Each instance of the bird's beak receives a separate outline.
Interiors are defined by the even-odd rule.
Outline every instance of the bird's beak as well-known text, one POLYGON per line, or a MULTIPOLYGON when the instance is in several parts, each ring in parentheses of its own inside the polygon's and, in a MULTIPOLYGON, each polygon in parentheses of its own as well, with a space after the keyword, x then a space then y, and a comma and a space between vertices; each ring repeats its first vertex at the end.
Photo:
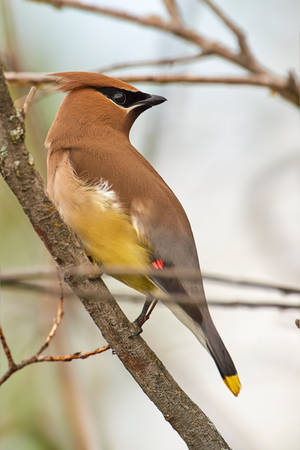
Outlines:
POLYGON ((149 97, 145 99, 139 101, 135 103, 135 106, 138 107, 142 107, 143 109, 144 110, 156 105, 160 104, 166 101, 167 99, 164 97, 156 95, 149 95, 149 97))

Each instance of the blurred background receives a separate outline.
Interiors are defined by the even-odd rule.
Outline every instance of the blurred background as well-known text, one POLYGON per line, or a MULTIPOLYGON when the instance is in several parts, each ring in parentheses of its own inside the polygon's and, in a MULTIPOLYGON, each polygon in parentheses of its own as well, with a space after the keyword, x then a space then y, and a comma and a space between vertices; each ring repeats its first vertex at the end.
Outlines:
MULTIPOLYGON (((191 221, 203 271, 290 285, 300 285, 300 175, 299 112, 296 107, 263 88, 236 86, 138 84, 140 90, 165 96, 169 101, 143 114, 133 126, 131 141, 156 168, 181 200, 191 221)), ((185 327, 164 306, 159 305, 144 328, 143 336, 181 386, 212 420, 234 450, 300 450, 300 359, 299 355, 300 333, 294 322, 300 315, 300 311, 271 308, 210 308, 215 322, 237 366, 243 387, 239 397, 235 399, 224 386, 210 357, 185 327)), ((186 446, 110 351, 84 361, 36 364, 16 373, 0 389, 0 448, 4 450, 83 450, 153 450, 183 450, 186 446)), ((89 71, 107 65, 145 59, 193 55, 195 46, 164 33, 112 18, 75 10, 54 8, 42 3, 23 0, 2 0, 0 4, 0 51, 7 70, 49 72, 74 70, 89 71)), ((241 2, 229 0, 218 3, 246 31, 254 53, 263 64, 280 74, 299 67, 299 2, 295 0, 273 0, 241 2)), ((0 321, 17 362, 37 351, 50 328, 56 313, 57 298, 47 295, 0 289, 0 321)), ((6 184, 0 178, 0 269, 2 274, 11 271, 53 266, 48 254, 6 184)), ((47 353, 60 354, 91 350, 106 343, 77 299, 69 297, 65 302, 65 318, 47 353)), ((44 179, 46 171, 46 153, 43 142, 63 95, 50 92, 34 101, 26 120, 27 144, 44 179)), ((189 26, 228 45, 234 45, 233 36, 200 0, 178 1, 181 13, 189 26)), ((242 71, 214 57, 175 67, 132 68, 114 73, 118 76, 143 73, 238 74, 242 71)), ((241 289, 205 282, 208 299, 274 302, 299 302, 299 298, 256 289, 241 289)), ((155 14, 167 17, 162 1, 142 2, 138 0, 102 2, 94 0, 94 4, 127 10, 137 14, 155 14)), ((123 302, 121 306, 131 319, 136 318, 141 306, 123 302)), ((13 99, 22 98, 29 90, 11 85, 13 99)), ((127 288, 106 279, 114 294, 124 293, 127 288)), ((0 349, 0 376, 6 369, 7 361, 0 349)))

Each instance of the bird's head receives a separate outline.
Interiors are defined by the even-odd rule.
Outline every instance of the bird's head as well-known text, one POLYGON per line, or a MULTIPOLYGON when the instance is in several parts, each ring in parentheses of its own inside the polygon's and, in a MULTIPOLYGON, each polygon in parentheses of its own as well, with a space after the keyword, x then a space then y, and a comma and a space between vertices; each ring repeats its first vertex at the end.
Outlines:
POLYGON ((145 110, 166 100, 164 97, 145 93, 139 90, 127 83, 117 79, 100 74, 84 72, 67 72, 63 73, 55 73, 50 75, 58 83, 58 89, 69 93, 60 108, 57 118, 62 114, 65 125, 69 122, 73 126, 81 128, 92 127, 108 127, 123 132, 128 135, 131 127, 138 116, 145 110))

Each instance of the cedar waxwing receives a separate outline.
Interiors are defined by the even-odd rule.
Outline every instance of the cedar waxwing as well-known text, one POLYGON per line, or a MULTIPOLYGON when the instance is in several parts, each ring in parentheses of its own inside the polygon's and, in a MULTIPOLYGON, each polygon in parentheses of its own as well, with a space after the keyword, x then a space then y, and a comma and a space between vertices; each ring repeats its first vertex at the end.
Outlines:
POLYGON ((239 395, 240 383, 234 364, 212 321, 205 298, 196 248, 189 221, 182 206, 174 194, 155 170, 131 144, 129 138, 130 129, 136 119, 143 111, 166 100, 164 97, 147 94, 122 81, 95 73, 70 72, 52 74, 58 84, 59 89, 68 93, 61 105, 50 129, 45 143, 48 150, 48 195, 56 206, 64 220, 78 235, 88 255, 94 262, 109 265, 132 267, 144 270, 152 266, 159 271, 168 268, 178 269, 178 278, 161 278, 153 276, 136 275, 118 276, 119 280, 139 291, 155 298, 155 293, 190 295, 199 299, 199 303, 165 303, 172 311, 191 331, 212 356, 225 383, 234 395, 239 395), (199 271, 199 279, 195 280, 180 278, 181 268, 199 271))

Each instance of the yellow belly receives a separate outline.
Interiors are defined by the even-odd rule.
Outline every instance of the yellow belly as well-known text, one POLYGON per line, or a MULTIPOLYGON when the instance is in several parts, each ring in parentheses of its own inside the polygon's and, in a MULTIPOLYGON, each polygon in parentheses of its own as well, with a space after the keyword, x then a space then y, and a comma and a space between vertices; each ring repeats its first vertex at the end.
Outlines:
MULTIPOLYGON (((96 207, 92 208, 90 207, 73 218, 72 222, 72 227, 80 237, 87 252, 96 262, 100 262, 106 265, 113 265, 141 269, 141 271, 149 266, 150 260, 147 249, 139 242, 136 231, 125 214, 110 209, 103 211, 96 207)), ((153 290, 154 286, 150 280, 146 277, 130 275, 116 276, 116 278, 137 290, 143 292, 148 292, 153 290)))
MULTIPOLYGON (((116 195, 106 181, 100 182, 98 186, 89 186, 76 176, 69 161, 68 155, 66 152, 56 170, 51 183, 48 186, 48 195, 57 207, 64 220, 80 237, 88 255, 92 257, 94 261, 106 265, 113 265, 141 269, 147 268, 151 262, 148 250, 139 240, 137 233, 131 222, 130 217, 124 213, 116 195)), ((154 291, 158 288, 145 276, 128 275, 114 277, 143 293, 154 291)))

